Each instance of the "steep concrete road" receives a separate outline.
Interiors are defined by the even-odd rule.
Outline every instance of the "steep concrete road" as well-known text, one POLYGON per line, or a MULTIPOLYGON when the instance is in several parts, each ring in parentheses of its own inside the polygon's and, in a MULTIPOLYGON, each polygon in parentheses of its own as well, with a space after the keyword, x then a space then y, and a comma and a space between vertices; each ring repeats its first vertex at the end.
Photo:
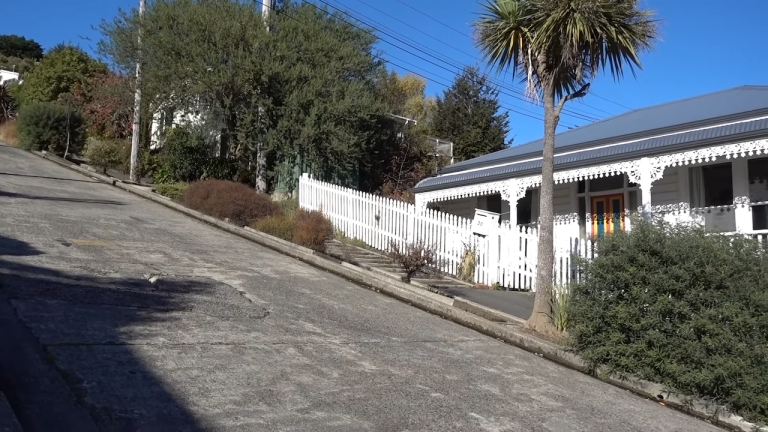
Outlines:
POLYGON ((714 427, 371 291, 107 185, 101 184, 23 151, 0 145, 0 363, 0 385, 26 431, 87 430, 88 421, 105 431, 237 430, 241 431, 709 431, 714 427), (147 279, 161 274, 155 285, 147 279))

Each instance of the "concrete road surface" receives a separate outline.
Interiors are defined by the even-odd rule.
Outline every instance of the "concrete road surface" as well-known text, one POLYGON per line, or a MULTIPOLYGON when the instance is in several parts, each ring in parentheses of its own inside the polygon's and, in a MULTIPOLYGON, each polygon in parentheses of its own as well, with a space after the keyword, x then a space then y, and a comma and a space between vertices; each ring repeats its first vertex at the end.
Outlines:
POLYGON ((0 385, 26 431, 90 430, 125 431, 225 430, 230 431, 715 431, 710 425, 545 360, 189 218, 16 149, 0 145, 0 345, 0 385))

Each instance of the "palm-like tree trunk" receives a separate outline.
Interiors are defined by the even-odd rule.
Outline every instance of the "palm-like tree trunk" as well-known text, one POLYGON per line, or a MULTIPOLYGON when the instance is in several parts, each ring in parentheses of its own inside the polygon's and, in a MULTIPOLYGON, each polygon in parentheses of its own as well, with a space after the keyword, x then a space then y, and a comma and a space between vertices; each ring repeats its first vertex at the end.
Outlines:
POLYGON ((540 192, 539 230, 536 285, 536 291, 533 312, 526 325, 530 328, 543 333, 556 333, 555 329, 551 319, 551 309, 554 254, 553 236, 554 226, 553 196, 554 174, 554 150, 556 126, 559 120, 559 116, 555 104, 555 92, 554 85, 550 83, 544 83, 543 93, 545 129, 543 143, 542 177, 540 192))

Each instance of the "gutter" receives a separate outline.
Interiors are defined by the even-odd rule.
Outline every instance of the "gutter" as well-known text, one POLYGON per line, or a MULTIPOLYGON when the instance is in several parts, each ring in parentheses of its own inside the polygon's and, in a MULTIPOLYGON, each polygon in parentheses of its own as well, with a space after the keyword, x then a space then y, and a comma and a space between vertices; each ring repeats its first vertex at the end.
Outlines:
MULTIPOLYGON (((768 108, 765 108, 742 113, 678 125, 629 134, 616 136, 567 146, 554 149, 573 151, 608 144, 624 141, 636 140, 645 138, 651 139, 659 135, 664 135, 677 132, 685 132, 689 129, 695 129, 709 126, 716 127, 724 123, 735 122, 741 120, 748 120, 755 117, 760 117, 768 115, 768 108)), ((466 170, 481 168, 494 165, 513 162, 520 160, 526 160, 541 153, 542 149, 520 155, 511 156, 506 158, 500 158, 478 163, 462 165, 457 164, 443 168, 441 174, 457 173, 466 170)), ((606 119, 592 124, 600 123, 611 119, 606 119)), ((532 144, 536 141, 533 141, 522 145, 532 144)))
MULTIPOLYGON (((745 140, 768 137, 768 128, 759 131, 714 138, 665 146, 661 148, 648 149, 591 159, 583 161, 555 164, 556 171, 585 167, 593 165, 624 161, 642 157, 663 155, 671 152, 699 147, 703 145, 708 146, 722 144, 737 140, 745 140)), ((413 193, 419 193, 484 183, 495 181, 541 174, 541 168, 516 171, 512 173, 498 174, 453 182, 449 182, 426 186, 417 186, 413 189, 413 193)))

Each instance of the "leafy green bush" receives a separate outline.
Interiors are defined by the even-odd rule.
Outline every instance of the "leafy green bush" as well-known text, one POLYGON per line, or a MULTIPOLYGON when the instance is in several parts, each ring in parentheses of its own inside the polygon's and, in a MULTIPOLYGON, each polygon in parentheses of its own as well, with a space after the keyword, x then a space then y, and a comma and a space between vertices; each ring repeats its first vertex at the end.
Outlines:
POLYGON ((89 139, 86 150, 85 155, 91 165, 95 167, 100 168, 103 173, 106 173, 106 170, 118 166, 121 162, 121 158, 119 144, 111 140, 103 140, 89 139))
POLYGON ((297 244, 321 252, 325 252, 326 248, 326 241, 333 237, 334 232, 332 222, 319 211, 310 211, 299 209, 295 214, 296 225, 293 240, 297 244))
POLYGON ((253 189, 244 184, 221 180, 206 180, 193 183, 186 190, 181 198, 181 203, 190 208, 220 219, 226 219, 239 226, 251 226, 258 220, 266 217, 281 215, 282 211, 271 199, 268 195, 258 193, 253 189))
POLYGON ((163 183, 155 185, 155 191, 159 194, 165 196, 174 200, 178 200, 183 194, 189 186, 189 183, 181 182, 174 182, 170 183, 163 183))
POLYGON ((170 168, 165 164, 161 162, 152 174, 153 179, 155 184, 160 184, 173 183, 174 181, 170 168))
POLYGON ((208 158, 201 178, 208 179, 234 180, 238 172, 238 166, 235 161, 227 160, 216 157, 210 157, 208 158))
POLYGON ((292 241, 296 224, 293 216, 283 215, 276 216, 272 216, 261 219, 256 222, 253 227, 257 230, 282 239, 288 241, 292 241))
POLYGON ((70 141, 69 153, 78 153, 85 142, 86 134, 85 122, 82 116, 74 110, 70 111, 68 121, 68 109, 55 103, 43 102, 38 102, 24 105, 20 111, 18 119, 18 129, 21 147, 28 150, 46 150, 58 155, 63 155, 67 146, 67 135, 68 129, 70 141))
POLYGON ((211 149, 201 133, 185 128, 178 127, 170 130, 165 140, 162 151, 165 164, 173 181, 191 182, 201 179, 210 161, 213 157, 211 153, 211 149))
POLYGON ((572 344, 590 364, 663 384, 673 391, 706 399, 722 404, 751 421, 768 423, 768 284, 768 259, 755 240, 707 232, 696 227, 636 221, 629 233, 615 233, 597 244, 597 258, 584 264, 586 282, 573 287, 570 302, 572 344))

